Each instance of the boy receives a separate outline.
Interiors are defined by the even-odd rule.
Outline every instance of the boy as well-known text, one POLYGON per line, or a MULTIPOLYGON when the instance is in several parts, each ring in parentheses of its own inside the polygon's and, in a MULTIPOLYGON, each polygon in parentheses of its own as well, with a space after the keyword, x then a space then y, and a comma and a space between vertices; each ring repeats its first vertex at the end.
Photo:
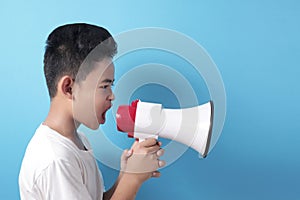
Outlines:
POLYGON ((94 158, 89 142, 83 134, 77 132, 78 125, 83 124, 92 129, 97 129, 99 125, 105 123, 105 113, 111 108, 114 95, 111 88, 114 81, 114 67, 112 60, 117 50, 117 46, 110 33, 102 27, 82 23, 65 25, 57 28, 48 36, 44 60, 44 71, 51 101, 49 112, 45 120, 36 131, 27 148, 22 164, 19 177, 19 183, 21 199, 74 200, 125 199, 134 199, 137 192, 142 183, 151 177, 159 177, 160 173, 156 170, 164 165, 164 161, 160 161, 159 157, 164 153, 160 147, 161 143, 153 139, 148 139, 141 143, 135 142, 130 150, 125 150, 121 158, 121 172, 116 182, 112 188, 104 193, 102 177, 94 158))

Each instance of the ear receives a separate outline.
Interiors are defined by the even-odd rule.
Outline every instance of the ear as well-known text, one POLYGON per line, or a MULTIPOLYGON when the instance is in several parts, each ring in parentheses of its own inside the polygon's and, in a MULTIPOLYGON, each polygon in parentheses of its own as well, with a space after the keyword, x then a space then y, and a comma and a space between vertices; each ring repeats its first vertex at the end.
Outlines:
POLYGON ((68 76, 63 76, 61 79, 60 84, 58 86, 61 91, 61 94, 69 99, 72 99, 72 89, 74 85, 74 79, 72 77, 68 76))

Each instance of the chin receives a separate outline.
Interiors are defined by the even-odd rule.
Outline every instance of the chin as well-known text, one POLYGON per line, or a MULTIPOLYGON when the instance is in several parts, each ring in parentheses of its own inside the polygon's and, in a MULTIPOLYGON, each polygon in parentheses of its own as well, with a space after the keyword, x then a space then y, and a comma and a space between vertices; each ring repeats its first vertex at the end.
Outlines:
POLYGON ((95 130, 99 129, 99 124, 96 126, 91 126, 89 127, 90 129, 95 130))
POLYGON ((99 129, 99 126, 100 124, 96 122, 94 123, 83 123, 85 126, 93 130, 95 130, 99 129))

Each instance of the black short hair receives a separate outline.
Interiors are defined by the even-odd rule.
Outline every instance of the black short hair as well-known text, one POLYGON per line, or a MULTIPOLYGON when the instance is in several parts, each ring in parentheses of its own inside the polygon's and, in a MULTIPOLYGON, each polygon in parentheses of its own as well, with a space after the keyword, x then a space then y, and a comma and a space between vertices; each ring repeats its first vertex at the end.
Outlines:
MULTIPOLYGON (((95 48, 100 46, 101 43, 101 50, 97 52, 97 58, 100 59, 106 57, 113 57, 117 52, 117 45, 109 32, 105 28, 94 25, 82 23, 76 23, 74 24, 69 24, 61 26, 55 29, 48 37, 46 43, 46 47, 44 57, 44 72, 49 93, 51 99, 56 95, 57 91, 57 85, 60 78, 66 75, 69 75, 75 79, 81 65, 86 58, 95 48)), ((93 57, 96 55, 94 53, 93 57)))

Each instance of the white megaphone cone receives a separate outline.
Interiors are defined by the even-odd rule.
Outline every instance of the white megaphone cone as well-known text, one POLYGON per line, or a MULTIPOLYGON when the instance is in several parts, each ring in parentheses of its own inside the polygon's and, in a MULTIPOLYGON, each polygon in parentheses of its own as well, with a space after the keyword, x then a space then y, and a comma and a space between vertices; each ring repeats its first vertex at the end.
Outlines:
POLYGON ((163 109, 161 104, 144 102, 137 100, 132 102, 130 106, 124 105, 119 106, 116 116, 118 131, 127 132, 129 137, 133 137, 142 140, 152 137, 161 137, 177 141, 191 147, 199 153, 202 157, 206 157, 208 153, 212 134, 213 116, 213 102, 211 101, 205 104, 191 108, 181 109, 163 109))

